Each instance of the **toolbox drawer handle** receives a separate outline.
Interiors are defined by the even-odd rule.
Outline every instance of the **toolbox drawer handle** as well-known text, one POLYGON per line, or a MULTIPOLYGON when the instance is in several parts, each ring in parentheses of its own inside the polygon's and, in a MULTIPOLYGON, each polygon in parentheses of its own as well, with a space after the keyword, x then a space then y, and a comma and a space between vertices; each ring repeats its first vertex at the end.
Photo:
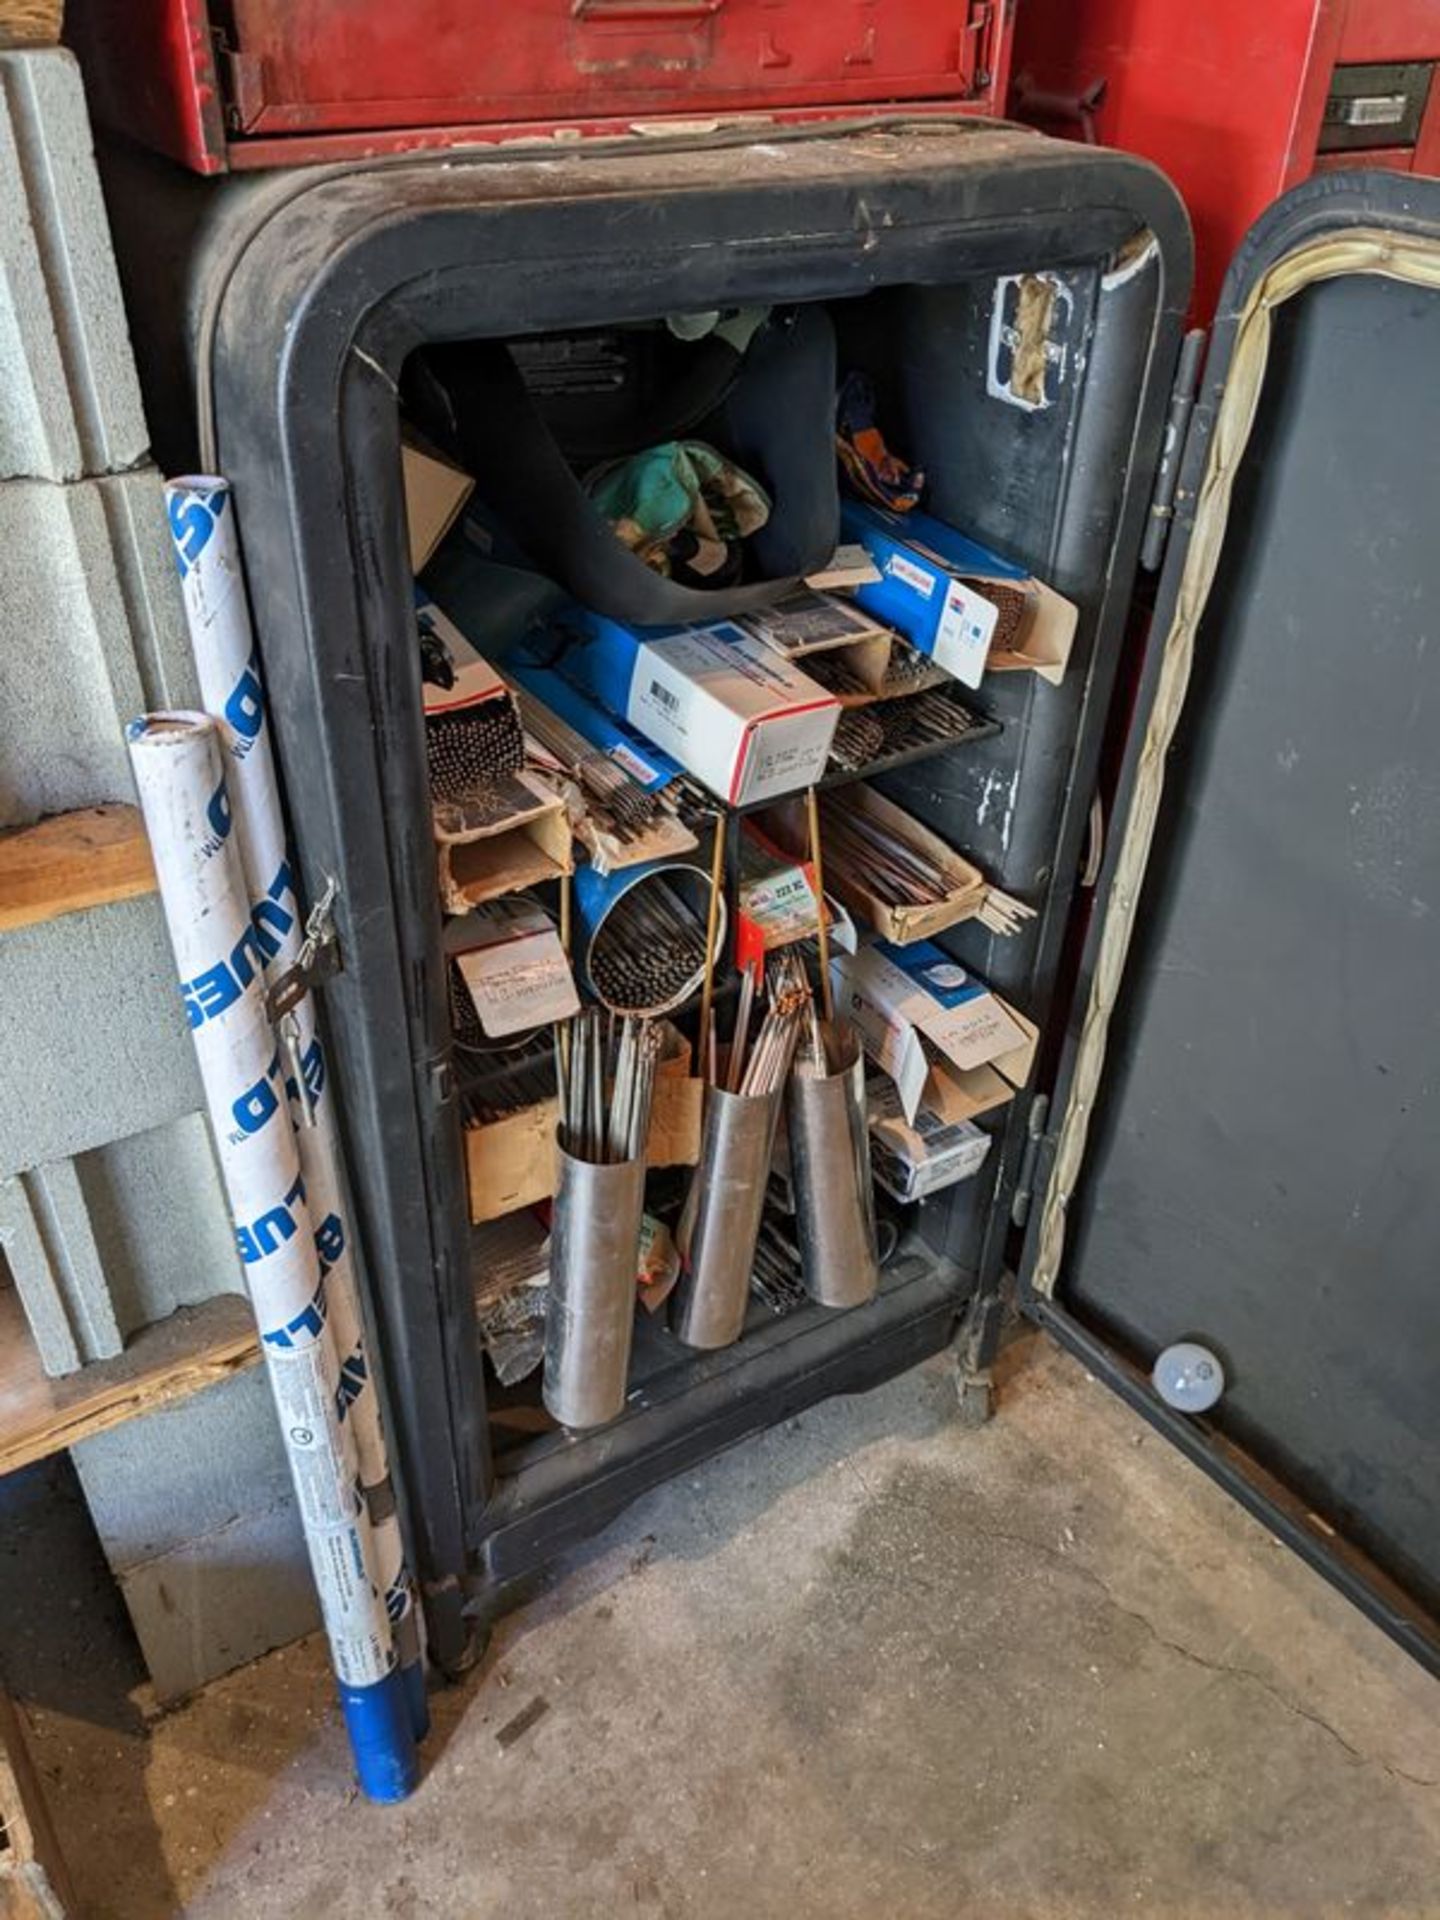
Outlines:
POLYGON ((719 12, 726 0, 574 0, 572 14, 578 20, 614 22, 618 21, 672 24, 707 18, 719 12))

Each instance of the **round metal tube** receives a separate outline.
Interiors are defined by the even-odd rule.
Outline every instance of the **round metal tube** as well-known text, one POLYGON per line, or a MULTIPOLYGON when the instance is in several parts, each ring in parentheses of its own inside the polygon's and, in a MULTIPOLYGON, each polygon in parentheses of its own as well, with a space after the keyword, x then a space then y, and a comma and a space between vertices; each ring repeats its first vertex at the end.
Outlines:
POLYGON ((595 1164, 575 1158, 558 1147, 560 1173, 551 1226, 550 1277, 546 1316, 543 1393, 546 1408, 563 1427, 579 1430, 603 1425, 619 1416, 625 1405, 637 1289, 638 1249, 644 1198, 644 1157, 617 1164, 595 1164))
POLYGON ((874 1295, 880 1280, 866 1113, 863 1056, 858 1037, 847 1025, 829 1028, 830 1054, 842 1064, 821 1078, 803 1060, 789 1079, 788 1136, 803 1280, 810 1297, 829 1308, 860 1306, 874 1295))
MULTIPOLYGON (((620 938, 610 920, 615 908, 631 895, 643 916, 645 893, 661 880, 686 903, 697 922, 697 964, 677 989, 655 994, 653 1004, 615 1006, 612 1011, 659 1017, 678 1009, 700 989, 706 976, 703 939, 713 911, 714 931, 713 952, 722 951, 728 921, 723 889, 716 900, 709 872, 689 862, 658 860, 600 876, 593 866, 583 866, 574 877, 574 897, 577 928, 576 948, 581 975, 590 994, 604 1006, 612 1005, 592 973, 592 956, 620 938)), ((665 944, 661 933, 654 940, 657 950, 665 944)), ((643 942, 638 954, 643 965, 643 942)))
POLYGON ((765 1095, 744 1095, 713 1087, 708 1090, 702 1153, 680 1228, 682 1272, 671 1307, 671 1329, 684 1344, 701 1349, 717 1349, 735 1342, 742 1329, 748 1301, 750 1277, 763 1208, 780 1097, 778 1090, 765 1095))

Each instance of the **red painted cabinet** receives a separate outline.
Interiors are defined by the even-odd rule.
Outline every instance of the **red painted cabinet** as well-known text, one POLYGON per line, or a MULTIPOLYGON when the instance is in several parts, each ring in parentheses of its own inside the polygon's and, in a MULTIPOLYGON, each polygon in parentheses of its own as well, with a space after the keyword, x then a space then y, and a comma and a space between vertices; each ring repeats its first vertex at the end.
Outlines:
POLYGON ((1440 0, 1128 0, 1024 0, 1017 23, 1010 110, 1053 131, 1138 153, 1158 164, 1180 188, 1196 230, 1197 268, 1193 313, 1202 322, 1210 317, 1228 263, 1250 225, 1275 198, 1314 173, 1358 166, 1440 174, 1440 0))
POLYGON ((457 144, 558 127, 601 132, 639 120, 760 112, 788 119, 904 102, 993 115, 1004 101, 1013 0, 677 0, 536 0, 504 7, 469 0, 205 0, 75 0, 68 33, 84 63, 96 118, 204 172, 356 157, 394 150, 457 144))

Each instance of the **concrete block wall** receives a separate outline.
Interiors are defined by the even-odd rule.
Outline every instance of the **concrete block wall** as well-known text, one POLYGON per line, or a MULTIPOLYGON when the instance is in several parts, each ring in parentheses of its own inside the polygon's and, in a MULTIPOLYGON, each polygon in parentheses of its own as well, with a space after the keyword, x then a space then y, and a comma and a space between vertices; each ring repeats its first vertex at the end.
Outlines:
POLYGON ((60 481, 125 471, 145 461, 148 439, 78 73, 66 54, 50 48, 0 57, 0 258, 5 296, 0 306, 0 477, 28 476, 60 481))
POLYGON ((133 714, 151 707, 193 705, 198 696, 166 537, 160 476, 149 465, 128 471, 64 481, 14 477, 0 482, 0 554, 4 555, 5 593, 0 619, 6 643, 0 651, 0 827, 108 800, 134 797, 121 727, 133 714))
POLYGON ((83 1489, 129 1610, 159 1701, 167 1704, 193 1691, 202 1681, 312 1630, 318 1617, 311 1576, 298 1531, 285 1456, 264 1374, 257 1368, 222 1383, 187 1402, 97 1436, 72 1450, 83 1489), (248 1444, 237 1449, 236 1435, 248 1436, 248 1444))
POLYGON ((37 1164, 0 1182, 0 1241, 46 1371, 58 1375, 121 1353, 130 1334, 186 1305, 194 1305, 222 1291, 243 1292, 205 1121, 196 1111, 160 1126, 101 1143, 85 1152, 37 1164))
MULTIPOLYGON (((0 53, 0 714, 0 829, 98 802, 134 800, 122 725, 145 708, 195 705, 197 692, 100 189, 78 69, 62 49, 0 53)), ((0 1069, 0 1243, 48 1371, 62 1372, 117 1353, 137 1327, 241 1284, 158 900, 152 895, 0 934, 0 996, 8 1045, 0 1069)), ((162 1698, 174 1697, 314 1624, 317 1614, 266 1385, 257 1371, 76 1447, 75 1462, 162 1698)))

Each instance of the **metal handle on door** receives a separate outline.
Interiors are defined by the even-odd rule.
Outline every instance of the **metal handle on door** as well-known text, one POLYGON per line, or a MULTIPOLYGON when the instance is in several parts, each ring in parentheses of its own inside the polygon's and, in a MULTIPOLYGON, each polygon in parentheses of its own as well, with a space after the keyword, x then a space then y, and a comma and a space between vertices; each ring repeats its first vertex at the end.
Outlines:
POLYGON ((573 0, 572 17, 581 21, 675 24, 701 20, 717 14, 725 4, 725 0, 573 0))

